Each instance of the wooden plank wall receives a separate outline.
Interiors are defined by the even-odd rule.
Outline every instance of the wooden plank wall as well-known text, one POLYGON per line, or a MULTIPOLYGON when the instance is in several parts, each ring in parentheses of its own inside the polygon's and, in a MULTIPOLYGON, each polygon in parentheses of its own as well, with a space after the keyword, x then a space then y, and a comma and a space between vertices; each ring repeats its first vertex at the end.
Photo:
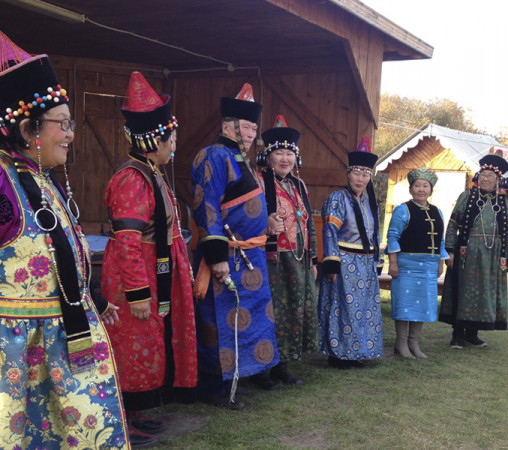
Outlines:
MULTIPOLYGON (((289 125, 302 133, 300 144, 303 160, 302 177, 308 185, 313 209, 319 210, 328 194, 346 181, 347 152, 356 149, 361 129, 366 129, 361 123, 370 123, 362 107, 356 81, 347 61, 343 60, 325 66, 309 63, 305 73, 298 72, 299 67, 267 68, 230 72, 171 73, 169 79, 164 78, 159 68, 139 67, 156 91, 170 93, 173 99, 173 111, 179 121, 177 152, 175 170, 177 196, 185 203, 192 205, 190 171, 193 159, 199 149, 215 141, 220 125, 220 97, 234 96, 245 81, 253 84, 255 99, 265 105, 260 130, 270 129, 277 114, 284 114, 289 125)), ((81 208, 86 233, 98 233, 101 225, 107 229, 107 212, 103 204, 104 192, 108 182, 119 162, 128 152, 128 144, 124 137, 123 128, 124 120, 120 110, 133 66, 110 62, 59 57, 52 59, 62 83, 71 93, 71 110, 77 122, 77 127, 70 177, 76 200, 81 208)))
POLYGON ((359 143, 364 134, 373 137, 377 124, 379 110, 381 78, 381 67, 384 55, 384 40, 381 33, 355 16, 337 7, 328 1, 304 0, 266 0, 285 10, 334 34, 342 40, 352 75, 356 85, 357 93, 357 100, 361 106, 357 115, 358 126, 356 139, 359 143))

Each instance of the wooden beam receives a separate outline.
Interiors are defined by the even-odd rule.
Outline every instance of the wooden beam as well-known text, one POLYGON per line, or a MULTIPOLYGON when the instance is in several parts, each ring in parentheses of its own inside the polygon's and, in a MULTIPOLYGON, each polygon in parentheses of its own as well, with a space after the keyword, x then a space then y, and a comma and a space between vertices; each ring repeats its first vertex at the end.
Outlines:
POLYGON ((303 122, 307 125, 309 129, 337 158, 343 165, 346 160, 348 151, 335 137, 318 116, 315 115, 297 96, 286 83, 279 79, 273 80, 269 78, 264 78, 263 81, 266 87, 272 90, 283 102, 287 104, 290 110, 303 122))
POLYGON ((321 27, 343 38, 350 40, 352 36, 342 31, 348 30, 355 32, 346 23, 356 19, 376 29, 402 47, 399 52, 405 47, 409 49, 407 59, 427 59, 432 57, 433 47, 361 2, 357 0, 308 0, 299 2, 299 7, 295 8, 294 3, 287 0, 264 0, 305 20, 321 27), (328 20, 332 16, 331 11, 340 11, 336 20, 328 20), (337 25, 337 20, 342 23, 337 25), (339 34, 338 29, 342 30, 339 34))
MULTIPOLYGON (((366 90, 364 81, 360 72, 359 66, 355 55, 355 51, 351 45, 351 41, 345 41, 344 46, 349 63, 356 86, 358 90, 361 104, 364 111, 365 111, 368 118, 375 126, 377 129, 377 121, 375 116, 366 90)), ((379 67, 378 70, 382 70, 379 67)))

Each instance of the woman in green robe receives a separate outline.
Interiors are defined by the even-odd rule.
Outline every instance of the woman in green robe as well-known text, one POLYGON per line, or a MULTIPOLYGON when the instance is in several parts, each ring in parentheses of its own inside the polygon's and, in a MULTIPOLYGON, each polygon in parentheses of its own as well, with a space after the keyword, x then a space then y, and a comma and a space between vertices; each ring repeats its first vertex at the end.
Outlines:
POLYGON ((298 169, 301 163, 298 146, 300 134, 296 129, 288 128, 282 116, 278 116, 274 128, 265 131, 262 135, 266 147, 258 155, 258 166, 269 166, 262 171, 269 218, 267 248, 268 270, 276 323, 276 333, 280 362, 270 373, 272 379, 288 384, 302 384, 301 380, 291 374, 288 370, 288 362, 300 359, 303 352, 317 350, 317 312, 315 283, 317 272, 317 251, 315 230, 306 186, 300 178, 291 174, 294 168, 298 169))
POLYGON ((478 337, 478 330, 507 330, 507 295, 506 256, 508 235, 507 216, 508 207, 504 188, 500 184, 503 175, 508 169, 508 162, 499 156, 491 154, 480 159, 480 170, 474 180, 478 185, 465 191, 459 196, 446 231, 445 246, 451 258, 446 261, 448 268, 444 285, 439 320, 453 325, 453 335, 450 344, 451 348, 462 349, 466 344, 478 347, 484 347, 488 344, 478 337))

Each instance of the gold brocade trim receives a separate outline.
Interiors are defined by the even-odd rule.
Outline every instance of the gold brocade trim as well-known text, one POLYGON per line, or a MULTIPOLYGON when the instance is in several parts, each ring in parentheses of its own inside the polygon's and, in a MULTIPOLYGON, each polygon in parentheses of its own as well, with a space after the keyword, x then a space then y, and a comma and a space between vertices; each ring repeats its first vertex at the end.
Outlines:
MULTIPOLYGON (((24 299, 0 298, 0 317, 21 318, 31 319, 32 318, 41 318, 60 317, 62 314, 59 297, 52 297, 48 298, 36 298, 24 299)), ((87 303, 85 302, 84 307, 85 311, 89 311, 90 309, 87 303)))
MULTIPOLYGON (((355 244, 357 243, 350 243, 346 241, 339 240, 338 242, 339 246, 345 248, 353 250, 363 250, 363 246, 361 243, 355 244)), ((370 246, 369 248, 370 250, 374 250, 373 246, 370 246)))

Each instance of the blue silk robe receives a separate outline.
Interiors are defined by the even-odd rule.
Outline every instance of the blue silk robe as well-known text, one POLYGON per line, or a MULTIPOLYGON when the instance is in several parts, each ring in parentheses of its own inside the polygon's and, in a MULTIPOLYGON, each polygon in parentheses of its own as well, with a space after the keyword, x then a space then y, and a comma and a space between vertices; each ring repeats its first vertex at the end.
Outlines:
MULTIPOLYGON (((238 356, 239 376, 244 377, 263 372, 277 364, 279 360, 275 336, 275 321, 267 271, 266 253, 263 246, 244 251, 255 269, 249 271, 243 259, 228 246, 228 235, 224 228, 226 223, 239 241, 265 235, 267 228, 267 212, 264 194, 255 175, 249 170, 235 142, 220 135, 217 143, 201 150, 196 157, 192 169, 194 204, 194 219, 198 227, 200 238, 195 261, 195 274, 203 256, 209 265, 228 260, 230 275, 238 290, 240 305, 238 324, 238 356)), ((222 374, 223 381, 232 379, 235 369, 235 295, 212 276, 206 297, 196 303, 196 315, 199 371, 213 374, 222 374)))
POLYGON ((319 346, 327 355, 341 359, 354 360, 373 359, 381 356, 383 351, 382 319, 379 288, 374 251, 368 253, 364 252, 353 208, 353 202, 358 201, 368 238, 372 247, 377 237, 374 232, 374 217, 369 205, 368 196, 364 193, 359 198, 353 197, 344 188, 332 193, 326 200, 322 210, 323 224, 323 244, 324 248, 323 265, 328 261, 334 262, 336 267, 340 267, 336 281, 331 281, 324 273, 321 279, 318 307, 319 323, 319 346))

